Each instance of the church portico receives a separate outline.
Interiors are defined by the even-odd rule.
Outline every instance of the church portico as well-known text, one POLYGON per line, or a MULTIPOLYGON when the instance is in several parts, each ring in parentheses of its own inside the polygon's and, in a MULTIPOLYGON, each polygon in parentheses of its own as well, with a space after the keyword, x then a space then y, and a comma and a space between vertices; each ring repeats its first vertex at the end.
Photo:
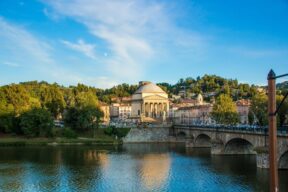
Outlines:
POLYGON ((168 102, 150 101, 148 101, 144 103, 144 108, 143 106, 144 111, 143 112, 141 111, 145 116, 145 117, 160 118, 164 116, 167 112, 167 110, 168 102))
POLYGON ((165 120, 169 109, 168 95, 161 88, 154 84, 150 82, 140 82, 140 86, 137 91, 133 94, 132 99, 132 116, 135 117, 140 117, 138 118, 144 117, 156 119, 165 120))

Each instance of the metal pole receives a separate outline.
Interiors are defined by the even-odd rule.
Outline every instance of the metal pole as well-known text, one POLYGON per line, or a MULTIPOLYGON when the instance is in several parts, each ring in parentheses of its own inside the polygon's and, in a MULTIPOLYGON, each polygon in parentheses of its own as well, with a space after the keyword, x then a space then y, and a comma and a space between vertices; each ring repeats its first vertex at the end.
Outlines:
POLYGON ((268 75, 268 100, 269 128, 269 166, 270 172, 269 170, 270 184, 270 191, 273 192, 278 192, 279 188, 278 187, 278 176, 277 155, 277 134, 276 119, 276 115, 274 114, 276 110, 276 93, 275 76, 276 76, 273 70, 270 70, 269 74, 268 75))

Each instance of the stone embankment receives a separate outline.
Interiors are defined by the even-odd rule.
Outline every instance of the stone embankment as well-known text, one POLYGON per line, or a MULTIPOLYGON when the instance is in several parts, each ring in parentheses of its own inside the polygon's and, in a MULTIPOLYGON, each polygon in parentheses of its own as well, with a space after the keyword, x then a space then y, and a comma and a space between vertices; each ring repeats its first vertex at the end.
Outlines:
POLYGON ((135 143, 162 142, 174 142, 175 140, 176 139, 170 136, 169 135, 169 127, 154 127, 150 128, 132 128, 128 134, 123 138, 123 143, 135 143))

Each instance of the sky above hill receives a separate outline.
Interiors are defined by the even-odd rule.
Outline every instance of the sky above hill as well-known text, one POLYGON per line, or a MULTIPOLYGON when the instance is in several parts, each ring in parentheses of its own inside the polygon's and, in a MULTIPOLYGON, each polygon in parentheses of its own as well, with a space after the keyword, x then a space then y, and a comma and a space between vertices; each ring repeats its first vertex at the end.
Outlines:
POLYGON ((120 83, 136 83, 142 80, 161 82, 175 83, 181 78, 201 76, 205 74, 214 74, 228 78, 238 79, 239 82, 264 85, 268 72, 272 67, 277 74, 288 73, 288 0, 246 0, 238 1, 224 0, 220 1, 210 0, 179 0, 175 1, 159 0, 36 0, 1 0, 0 5, 0 85, 33 80, 55 82, 65 85, 73 85, 80 83, 102 88, 108 88, 120 83))

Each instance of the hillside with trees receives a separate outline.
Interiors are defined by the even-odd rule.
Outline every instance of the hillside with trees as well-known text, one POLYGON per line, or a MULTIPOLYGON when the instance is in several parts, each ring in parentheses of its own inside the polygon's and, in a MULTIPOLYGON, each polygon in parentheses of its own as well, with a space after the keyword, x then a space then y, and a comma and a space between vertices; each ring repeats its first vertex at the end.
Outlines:
POLYGON ((185 90, 187 96, 201 93, 204 96, 205 100, 210 101, 212 97, 218 96, 221 94, 226 94, 231 96, 234 100, 251 98, 252 96, 256 94, 258 86, 254 85, 250 85, 245 83, 240 83, 235 79, 226 79, 222 77, 214 75, 205 75, 195 79, 191 77, 185 79, 181 79, 174 85, 170 85, 166 83, 159 83, 160 86, 165 87, 169 94, 178 95, 181 90, 185 90))
POLYGON ((53 120, 64 116, 65 124, 70 127, 71 118, 83 129, 88 129, 92 127, 97 127, 100 119, 103 115, 103 114, 98 105, 98 99, 96 95, 96 89, 80 84, 76 86, 64 87, 57 84, 49 84, 45 82, 32 81, 23 83, 7 85, 0 87, 0 132, 5 133, 11 133, 22 134, 33 137, 46 136, 53 136, 52 128, 54 127, 53 120), (71 117, 71 111, 73 111, 75 116, 71 117))
MULTIPOLYGON (((61 118, 65 120, 65 124, 76 131, 83 130, 87 130, 98 126, 100 119, 103 115, 99 107, 99 101, 111 103, 113 98, 118 97, 125 97, 130 96, 137 90, 138 85, 121 84, 108 89, 101 89, 81 84, 67 87, 56 84, 51 84, 44 82, 31 81, 17 84, 4 85, 0 87, 0 132, 8 133, 25 134, 30 135, 31 130, 27 130, 28 126, 33 129, 35 121, 40 124, 43 119, 52 129, 51 120, 61 118), (32 120, 29 123, 28 119, 32 120)), ((161 88, 168 93, 170 97, 173 95, 177 95, 184 90, 186 97, 195 97, 200 92, 208 102, 214 99, 219 103, 230 97, 232 102, 241 99, 252 99, 252 104, 250 116, 251 122, 256 116, 260 124, 266 124, 267 120, 265 114, 267 103, 267 99, 265 93, 265 87, 240 83, 235 79, 227 79, 214 75, 204 75, 203 77, 180 79, 176 84, 172 85, 168 83, 157 83, 161 88), (225 95, 225 98, 217 99, 221 95, 225 95), (262 95, 257 90, 258 88, 262 89, 262 95)), ((277 103, 286 94, 288 85, 287 81, 282 83, 277 84, 278 95, 277 103)), ((280 125, 284 122, 286 117, 288 104, 285 102, 284 108, 280 112, 279 119, 280 125)), ((48 131, 46 126, 43 130, 39 130, 34 134, 41 135, 54 135, 48 131)), ((215 109, 214 117, 220 121, 224 121, 215 109)), ((42 129, 40 125, 37 129, 42 129)))

